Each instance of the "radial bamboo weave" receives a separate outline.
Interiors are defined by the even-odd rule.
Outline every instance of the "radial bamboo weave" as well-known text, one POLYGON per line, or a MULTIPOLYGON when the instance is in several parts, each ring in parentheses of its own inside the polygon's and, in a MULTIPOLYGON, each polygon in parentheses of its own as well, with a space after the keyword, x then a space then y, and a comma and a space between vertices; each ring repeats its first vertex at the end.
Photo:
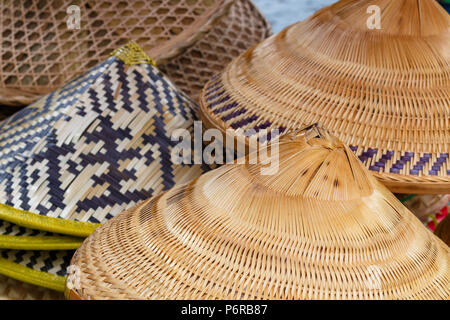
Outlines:
POLYGON ((203 175, 191 183, 174 189, 140 204, 135 209, 124 212, 95 231, 76 253, 72 261, 71 283, 79 284, 68 291, 68 297, 87 299, 439 299, 450 298, 450 249, 432 233, 365 169, 349 148, 323 130, 313 127, 300 133, 283 137, 279 146, 279 172, 273 175, 261 176, 261 164, 229 164, 203 175))
POLYGON ((297 23, 249 50, 231 63, 220 77, 212 79, 206 86, 201 97, 201 114, 208 126, 222 129, 254 129, 257 133, 264 129, 279 129, 282 133, 315 122, 320 122, 349 146, 378 178, 393 191, 400 193, 447 193, 450 189, 450 161, 449 156, 450 132, 450 15, 434 0, 374 0, 369 2, 360 0, 343 0, 318 12, 307 20, 297 23), (369 5, 377 5, 381 10, 381 29, 369 30, 367 24, 370 17, 367 11, 369 5))
POLYGON ((270 35, 270 26, 250 0, 128 0, 124 1, 106 0, 27 0, 0 0, 0 13, 2 28, 0 35, 0 104, 21 105, 32 103, 39 97, 56 89, 106 59, 111 51, 133 40, 139 43, 150 56, 161 62, 167 72, 176 79, 179 85, 196 99, 203 85, 213 73, 221 71, 229 61, 254 44, 270 35), (77 14, 74 4, 79 8, 79 29, 76 23, 77 14))
POLYGON ((0 275, 0 300, 61 300, 65 297, 61 293, 51 290, 35 286, 28 284, 0 275))

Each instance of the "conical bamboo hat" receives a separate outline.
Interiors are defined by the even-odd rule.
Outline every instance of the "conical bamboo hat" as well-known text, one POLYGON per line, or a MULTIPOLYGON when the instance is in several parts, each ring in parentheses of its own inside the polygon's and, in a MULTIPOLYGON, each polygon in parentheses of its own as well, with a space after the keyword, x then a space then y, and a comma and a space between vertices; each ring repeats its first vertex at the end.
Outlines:
POLYGON ((221 129, 253 129, 257 132, 263 129, 278 129, 283 132, 310 123, 319 122, 349 146, 378 178, 394 192, 405 193, 447 193, 450 188, 450 161, 449 156, 450 132, 450 16, 436 1, 396 0, 343 0, 318 12, 308 19, 293 25, 249 50, 231 63, 220 76, 210 81, 204 89, 201 99, 201 111, 203 119, 209 126, 221 129), (367 13, 370 5, 379 7, 381 14, 380 29, 370 29, 374 13, 367 13))
POLYGON ((193 134, 197 106, 153 65, 147 55, 133 42, 117 50, 112 56, 82 76, 74 79, 56 91, 25 108, 0 123, 0 219, 30 228, 77 236, 87 236, 98 226, 86 223, 102 223, 135 204, 172 187, 178 183, 183 184, 201 175, 209 167, 205 165, 179 165, 172 161, 172 154, 178 143, 172 140, 172 132, 183 129, 193 134))
MULTIPOLYGON (((76 273, 68 275, 78 286, 69 291, 68 296, 86 299, 367 299, 444 299, 450 297, 450 249, 429 231, 381 184, 366 170, 348 147, 322 130, 313 127, 296 135, 286 136, 271 148, 279 146, 279 171, 273 175, 261 175, 262 164, 229 164, 203 175, 189 184, 173 189, 158 197, 153 198, 118 216, 95 231, 76 252, 71 264, 76 273)), ((269 158, 276 162, 276 152, 269 158)))

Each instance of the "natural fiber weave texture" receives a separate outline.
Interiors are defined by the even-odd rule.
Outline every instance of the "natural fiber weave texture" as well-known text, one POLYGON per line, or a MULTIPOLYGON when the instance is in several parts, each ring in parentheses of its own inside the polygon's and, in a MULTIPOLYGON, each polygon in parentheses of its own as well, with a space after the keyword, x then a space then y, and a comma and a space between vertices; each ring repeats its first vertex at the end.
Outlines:
POLYGON ((258 133, 264 129, 295 130, 308 123, 319 122, 346 143, 378 178, 393 191, 400 193, 447 193, 450 188, 450 160, 449 156, 450 134, 450 17, 436 1, 397 0, 374 0, 369 3, 381 7, 381 29, 368 30, 367 0, 343 0, 318 12, 310 18, 294 25, 249 50, 231 63, 220 77, 212 79, 206 86, 201 97, 201 115, 207 126, 222 129, 253 129, 258 133))
POLYGON ((130 0, 124 1, 102 0, 93 1, 89 0, 6 0, 0 2, 0 11, 2 22, 2 30, 0 37, 0 104, 19 105, 30 104, 39 97, 60 87, 76 76, 80 75, 106 59, 112 50, 134 40, 154 59, 168 61, 176 57, 176 66, 166 65, 165 69, 173 75, 180 75, 180 80, 184 85, 196 97, 200 90, 190 83, 191 79, 202 80, 213 72, 222 70, 230 60, 252 45, 264 39, 270 32, 270 28, 266 21, 256 10, 250 0, 130 0), (206 36, 217 35, 216 42, 208 45, 201 41, 206 36), (183 53, 188 48, 192 49, 183 61, 183 53), (203 55, 203 62, 199 63, 196 53, 203 55), (217 51, 222 46, 224 52, 217 51), (229 28, 235 29, 234 35, 229 28), (176 69, 182 64, 182 69, 176 69))
MULTIPOLYGON (((177 90, 156 68, 148 64, 126 65, 118 58, 112 57, 89 72, 0 123, 0 202, 15 208, 50 217, 98 223, 103 222, 136 203, 180 183, 187 182, 203 173, 209 167, 197 165, 176 165, 171 162, 171 151, 176 142, 171 140, 172 131, 179 129, 185 129, 192 133, 196 106, 182 93, 177 90)), ((0 214, 4 220, 16 218, 20 213, 0 205, 0 214)), ((59 228, 58 233, 67 233, 59 228)))
POLYGON ((46 289, 41 287, 31 285, 0 275, 0 300, 60 300, 64 299, 63 294, 55 291, 46 289))
MULTIPOLYGON (((261 164, 229 164, 203 175, 187 185, 180 186, 140 204, 135 209, 126 211, 96 230, 77 251, 71 263, 76 274, 72 270, 68 278, 79 284, 67 296, 79 295, 83 299, 350 299, 448 299, 450 295, 450 249, 436 237, 382 185, 363 166, 350 149, 321 129, 313 127, 298 134, 285 136, 270 149, 275 152, 279 146, 279 172, 273 175, 261 175, 261 164)), ((276 160, 276 151, 270 158, 276 160)))
POLYGON ((0 220, 0 249, 32 250, 73 250, 78 248, 81 244, 83 239, 78 237, 73 237, 25 228, 2 220, 0 220))
POLYGON ((19 236, 17 237, 24 236, 50 236, 55 235, 49 232, 42 231, 25 228, 8 222, 6 221, 0 220, 0 235, 19 236))
POLYGON ((167 61, 160 61, 158 68, 170 78, 182 91, 186 93, 197 103, 203 87, 211 77, 220 72, 236 57, 250 47, 269 37, 272 33, 270 25, 250 0, 235 0, 227 15, 219 20, 216 25, 207 32, 204 35, 193 47, 187 49, 182 55, 172 58, 167 61))

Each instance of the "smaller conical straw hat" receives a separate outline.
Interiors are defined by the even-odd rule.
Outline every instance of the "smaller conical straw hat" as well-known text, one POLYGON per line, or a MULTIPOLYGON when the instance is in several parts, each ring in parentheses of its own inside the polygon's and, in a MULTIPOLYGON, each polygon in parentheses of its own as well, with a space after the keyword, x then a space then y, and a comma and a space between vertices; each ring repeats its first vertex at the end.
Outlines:
POLYGON ((172 187, 178 183, 186 183, 209 169, 207 165, 179 165, 172 161, 172 152, 179 143, 172 140, 172 133, 179 129, 193 134, 197 106, 153 65, 151 60, 136 43, 131 43, 118 49, 106 60, 86 73, 0 123, 0 219, 25 227, 82 237, 89 235, 98 225, 137 203, 172 187))
POLYGON ((78 285, 68 288, 68 297, 87 299, 353 299, 444 299, 450 296, 450 249, 436 237, 381 184, 367 171, 349 148, 333 136, 314 126, 297 134, 288 135, 271 147, 271 160, 279 165, 278 172, 272 175, 261 175, 262 164, 229 164, 203 175, 189 184, 177 187, 134 208, 121 214, 95 231, 76 252, 71 264, 70 283, 78 285))
POLYGON ((254 129, 257 133, 263 129, 279 129, 282 133, 318 121, 350 147, 364 163, 391 191, 401 193, 448 193, 450 186, 450 16, 436 1, 396 0, 343 0, 318 12, 308 19, 293 25, 249 50, 233 61, 220 76, 209 82, 204 89, 201 99, 201 115, 207 126, 217 128, 224 132, 228 129, 254 129), (376 24, 377 7, 380 11, 380 30, 376 24))

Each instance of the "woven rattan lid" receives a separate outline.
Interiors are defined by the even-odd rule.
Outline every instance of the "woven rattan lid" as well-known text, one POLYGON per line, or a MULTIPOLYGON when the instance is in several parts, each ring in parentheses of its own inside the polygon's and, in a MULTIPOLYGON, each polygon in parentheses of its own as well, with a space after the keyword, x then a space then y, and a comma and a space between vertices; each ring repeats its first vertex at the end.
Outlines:
POLYGON ((172 161, 172 152, 178 142, 172 140, 172 132, 183 129, 193 133, 196 106, 163 75, 152 65, 150 60, 136 44, 129 44, 118 50, 108 59, 85 74, 0 123, 0 219, 31 228, 78 236, 88 236, 96 226, 73 222, 101 223, 139 202, 170 188, 179 183, 186 183, 209 169, 206 165, 178 165, 172 161), (65 220, 57 221, 51 218, 60 218, 65 220))
MULTIPOLYGON (((436 237, 381 184, 368 172, 350 150, 338 140, 315 126, 298 134, 283 137, 279 145, 279 171, 273 175, 261 175, 261 164, 248 165, 229 164, 203 175, 189 184, 175 188, 160 196, 153 198, 118 216, 95 231, 76 252, 71 264, 78 274, 70 274, 79 285, 72 293, 84 299, 359 299, 450 298, 450 249, 436 237)), ((276 160, 276 151, 271 159, 276 160)))
MULTIPOLYGON (((165 0, 161 1, 137 0, 118 1, 114 0, 24 0, 0 1, 0 11, 2 19, 2 31, 0 35, 0 103, 12 105, 20 105, 32 103, 40 96, 58 88, 76 76, 80 75, 106 59, 111 51, 131 41, 137 41, 151 57, 158 61, 165 61, 180 57, 186 49, 195 47, 200 54, 205 54, 203 65, 199 65, 190 53, 184 61, 184 67, 194 69, 193 76, 201 78, 201 72, 205 73, 221 71, 230 60, 223 59, 224 55, 231 59, 255 43, 264 39, 268 35, 265 31, 270 29, 261 15, 247 15, 250 24, 246 25, 240 15, 250 11, 235 12, 229 17, 231 6, 237 6, 239 10, 247 6, 253 6, 249 0, 165 0), (216 55, 208 48, 194 46, 212 31, 219 34, 213 47, 221 44, 228 48, 221 54, 216 55), (230 33, 224 23, 235 28, 237 38, 230 42, 230 33), (256 30, 255 25, 263 26, 262 30, 256 30), (214 55, 216 60, 211 63, 210 55, 214 55), (247 27, 245 32, 239 31, 247 27)), ((177 71, 184 78, 188 78, 183 69, 177 71)))
POLYGON ((305 21, 297 23, 249 50, 231 63, 220 77, 212 79, 206 86, 201 97, 201 115, 209 126, 221 129, 269 129, 274 128, 287 131, 309 123, 320 122, 349 146, 375 175, 393 191, 401 193, 447 193, 450 188, 450 161, 449 156, 450 134, 450 17, 436 1, 393 0, 345 0, 323 9, 305 21), (367 24, 371 17, 367 12, 369 5, 378 6, 381 12, 380 29, 369 29, 367 24))

